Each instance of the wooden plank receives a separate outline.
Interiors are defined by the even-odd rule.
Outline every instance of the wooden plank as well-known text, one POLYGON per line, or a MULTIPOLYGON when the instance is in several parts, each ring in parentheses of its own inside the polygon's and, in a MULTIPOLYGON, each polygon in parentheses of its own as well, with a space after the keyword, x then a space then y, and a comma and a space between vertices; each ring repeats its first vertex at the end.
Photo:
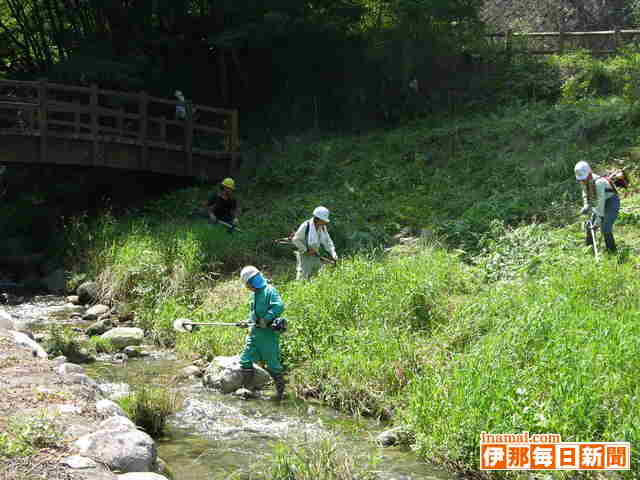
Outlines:
POLYGON ((139 93, 132 93, 112 90, 104 89, 100 89, 98 92, 99 95, 113 95, 120 98, 125 98, 133 100, 131 103, 138 103, 139 93))
POLYGON ((87 124, 88 125, 84 125, 75 121, 75 119, 72 121, 59 120, 55 120, 50 118, 48 118, 48 124, 51 125, 67 126, 72 127, 75 131, 80 129, 83 128, 88 130, 91 131, 91 126, 87 124))
POLYGON ((80 132, 81 124, 80 112, 78 110, 74 110, 73 115, 74 113, 74 133, 76 133, 76 134, 80 132))
POLYGON ((224 135, 227 135, 231 133, 231 131, 227 129, 223 129, 214 127, 210 127, 194 124, 194 130, 197 131, 202 131, 208 133, 212 133, 224 135))
POLYGON ((186 166, 185 173, 187 176, 191 176, 193 172, 193 137, 194 129, 193 110, 193 106, 190 100, 186 100, 186 105, 187 115, 184 123, 185 125, 185 150, 186 166))
POLYGON ((5 107, 7 108, 14 107, 14 109, 36 108, 38 108, 40 104, 39 103, 15 102, 6 102, 0 101, 0 107, 5 107))
POLYGON ((93 138, 92 145, 92 157, 91 161, 92 165, 96 165, 98 154, 98 130, 99 126, 98 121, 98 89, 96 84, 92 84, 91 88, 90 105, 90 112, 91 134, 93 138))
POLYGON ((58 90, 70 92, 76 92, 86 94, 91 94, 93 88, 89 87, 73 86, 64 84, 54 83, 50 83, 50 90, 58 90))
POLYGON ((210 107, 202 105, 197 105, 197 110, 207 112, 225 115, 231 116, 235 110, 231 109, 224 109, 212 107, 210 107))
POLYGON ((0 80, 0 86, 31 86, 35 89, 39 88, 38 87, 38 82, 36 81, 22 81, 10 80, 2 79, 4 80, 0 80))
POLYGON ((164 141, 166 141, 167 135, 167 125, 166 120, 165 118, 161 118, 159 123, 160 133, 159 132, 160 138, 164 141))
POLYGON ((47 163, 48 143, 48 120, 47 116, 48 106, 48 102, 47 79, 41 79, 38 85, 39 113, 40 146, 40 163, 47 163))
POLYGON ((238 149, 239 145, 239 126, 238 111, 234 109, 231 119, 231 146, 230 151, 234 152, 238 149))
POLYGON ((141 169, 148 169, 148 148, 147 144, 148 130, 148 95, 146 92, 142 92, 139 97, 139 113, 141 117, 140 124, 140 139, 142 147, 141 158, 141 169))

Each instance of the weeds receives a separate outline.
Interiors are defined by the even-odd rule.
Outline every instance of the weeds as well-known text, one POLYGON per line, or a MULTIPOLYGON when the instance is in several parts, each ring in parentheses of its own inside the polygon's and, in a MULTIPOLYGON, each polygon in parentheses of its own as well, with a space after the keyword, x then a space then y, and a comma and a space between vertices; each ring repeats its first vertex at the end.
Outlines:
POLYGON ((182 398, 178 393, 164 388, 141 385, 135 392, 116 400, 133 422, 151 436, 158 439, 163 433, 168 417, 177 411, 180 407, 182 403, 182 398))
POLYGON ((329 480, 374 480, 380 477, 373 471, 374 464, 363 465, 347 455, 339 451, 339 447, 330 441, 326 440, 312 443, 296 448, 281 444, 276 447, 270 464, 265 471, 260 472, 254 471, 249 474, 249 478, 253 480, 316 480, 320 479, 329 480))
POLYGON ((97 353, 112 353, 118 350, 109 339, 106 339, 99 336, 91 336, 87 342, 90 349, 91 350, 97 353))
POLYGON ((71 361, 83 358, 86 356, 81 352, 81 344, 77 338, 77 336, 70 327, 52 324, 48 328, 48 335, 44 347, 48 354, 55 356, 62 355, 66 357, 71 361))
POLYGON ((36 449, 59 446, 62 440, 62 433, 56 425, 48 417, 42 416, 40 417, 32 417, 20 419, 13 418, 9 420, 6 432, 0 432, 0 457, 6 457, 10 458, 20 456, 28 456, 34 454, 36 449))

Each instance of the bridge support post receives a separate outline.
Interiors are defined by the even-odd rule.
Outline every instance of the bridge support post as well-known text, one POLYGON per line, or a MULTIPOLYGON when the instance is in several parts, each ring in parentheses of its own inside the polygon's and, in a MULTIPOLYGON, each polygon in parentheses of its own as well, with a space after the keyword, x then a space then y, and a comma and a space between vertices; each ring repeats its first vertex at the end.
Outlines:
POLYGON ((140 95, 139 112, 140 123, 139 138, 141 145, 141 169, 147 170, 149 169, 148 152, 148 105, 149 101, 147 92, 143 91, 140 95))
POLYGON ((47 163, 48 143, 48 114, 47 116, 48 108, 48 89, 47 78, 39 79, 38 90, 39 109, 38 116, 39 118, 38 127, 40 131, 40 157, 39 159, 41 163, 47 163))
POLYGON ((185 148, 186 166, 186 175, 193 176, 193 134, 194 130, 193 107, 191 100, 186 100, 186 108, 187 112, 185 124, 185 143, 184 150, 185 148))
POLYGON ((98 90, 96 84, 91 84, 90 105, 91 130, 92 136, 92 155, 91 164, 95 166, 98 159, 99 152, 98 149, 98 135, 99 131, 98 112, 98 90))

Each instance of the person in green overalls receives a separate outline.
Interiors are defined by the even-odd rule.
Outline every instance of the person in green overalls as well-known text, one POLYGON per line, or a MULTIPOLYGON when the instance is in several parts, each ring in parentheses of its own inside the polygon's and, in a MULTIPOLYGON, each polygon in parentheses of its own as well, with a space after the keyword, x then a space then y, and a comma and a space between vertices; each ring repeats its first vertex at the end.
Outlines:
POLYGON ((252 362, 265 362, 267 370, 273 379, 276 387, 276 394, 272 399, 280 401, 283 397, 285 385, 282 365, 280 359, 280 331, 283 319, 279 318, 284 310, 284 305, 275 287, 269 285, 258 269, 253 266, 245 266, 241 271, 240 275, 242 283, 253 293, 250 309, 250 316, 249 323, 250 331, 247 337, 245 347, 240 357, 240 364, 242 368, 243 382, 244 387, 250 389, 255 371, 252 362))

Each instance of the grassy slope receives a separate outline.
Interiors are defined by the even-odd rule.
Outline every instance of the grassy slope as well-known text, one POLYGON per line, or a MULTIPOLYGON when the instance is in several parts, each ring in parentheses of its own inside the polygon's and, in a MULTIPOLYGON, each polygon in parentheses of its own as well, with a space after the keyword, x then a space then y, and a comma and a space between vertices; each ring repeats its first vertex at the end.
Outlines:
MULTIPOLYGON (((426 459, 447 462, 465 470, 477 468, 478 432, 553 432, 574 440, 640 440, 634 409, 637 394, 633 376, 637 366, 637 281, 634 267, 637 254, 635 198, 624 198, 619 233, 622 264, 611 258, 596 266, 580 246, 579 219, 576 215, 579 193, 571 174, 575 161, 586 158, 596 165, 623 154, 638 142, 638 108, 616 100, 580 105, 533 105, 513 107, 495 113, 410 125, 396 130, 360 136, 291 141, 284 152, 273 155, 239 191, 246 209, 241 226, 246 233, 229 236, 223 231, 182 217, 207 194, 197 189, 181 192, 146 208, 144 220, 103 220, 90 236, 78 225, 72 237, 115 298, 136 299, 140 322, 167 344, 177 341, 169 323, 177 316, 238 320, 246 315, 246 295, 233 276, 229 281, 210 272, 230 272, 248 262, 267 267, 284 296, 292 326, 283 346, 294 389, 344 409, 408 422, 415 434, 416 446, 426 459), (293 257, 270 242, 293 229, 320 202, 333 211, 332 233, 341 253, 352 256, 307 285, 293 282, 293 257), (405 225, 430 229, 440 241, 404 254, 355 253, 378 244, 405 225)), ((242 346, 242 336, 233 329, 205 329, 199 334, 177 338, 178 350, 209 355, 236 353, 242 346)))

